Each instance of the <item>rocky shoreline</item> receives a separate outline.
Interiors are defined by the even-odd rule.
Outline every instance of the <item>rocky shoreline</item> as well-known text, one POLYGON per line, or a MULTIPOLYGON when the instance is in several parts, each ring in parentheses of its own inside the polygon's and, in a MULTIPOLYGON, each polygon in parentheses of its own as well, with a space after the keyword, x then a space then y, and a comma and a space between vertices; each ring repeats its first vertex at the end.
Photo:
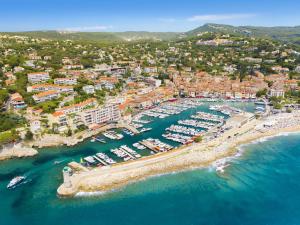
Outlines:
POLYGON ((30 157, 34 156, 38 154, 38 151, 35 149, 34 148, 25 146, 20 143, 9 147, 4 147, 4 148, 0 150, 0 160, 6 160, 14 158, 19 158, 30 157))

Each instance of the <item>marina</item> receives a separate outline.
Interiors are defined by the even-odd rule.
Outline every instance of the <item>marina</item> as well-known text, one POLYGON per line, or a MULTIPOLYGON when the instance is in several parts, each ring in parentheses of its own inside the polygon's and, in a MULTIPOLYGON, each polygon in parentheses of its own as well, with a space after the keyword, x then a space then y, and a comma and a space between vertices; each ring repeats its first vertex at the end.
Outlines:
POLYGON ((148 139, 140 141, 140 145, 141 144, 157 153, 160 152, 165 152, 170 150, 174 148, 170 145, 163 142, 158 139, 148 138, 148 139))
POLYGON ((179 120, 178 123, 179 124, 190 126, 194 127, 199 128, 207 129, 208 130, 213 128, 218 125, 214 124, 211 124, 213 123, 199 121, 197 120, 188 119, 186 120, 179 120))
POLYGON ((189 136, 182 135, 178 134, 170 133, 166 133, 168 134, 163 134, 162 136, 167 139, 176 142, 183 144, 188 144, 193 142, 192 138, 189 136))
POLYGON ((123 135, 111 130, 109 131, 107 131, 102 134, 107 138, 111 139, 112 140, 119 140, 123 138, 124 137, 123 135))
POLYGON ((214 111, 219 112, 227 116, 231 116, 233 114, 239 113, 243 111, 237 108, 233 107, 232 107, 228 105, 213 105, 208 108, 212 111, 214 111))
POLYGON ((205 137, 207 132, 213 129, 216 138, 222 131, 222 127, 230 116, 243 111, 238 108, 231 105, 236 103, 225 105, 215 104, 216 101, 204 101, 201 99, 184 99, 165 103, 139 113, 132 118, 131 126, 139 129, 139 134, 135 134, 127 128, 110 130, 103 132, 102 135, 109 140, 105 140, 100 134, 90 140, 93 142, 98 142, 103 143, 104 152, 98 152, 89 156, 85 156, 81 165, 91 167, 108 166, 120 162, 139 159, 146 156, 168 151, 181 146, 189 144, 194 142, 195 138, 201 136, 205 137), (113 140, 120 140, 125 138, 125 141, 115 142, 108 150, 106 146, 110 146, 113 140), (160 123, 167 119, 167 123, 160 123), (125 134, 124 136, 121 132, 125 134))
POLYGON ((203 131, 202 131, 192 128, 184 126, 176 125, 171 125, 170 127, 166 128, 166 131, 177 132, 175 133, 180 133, 193 136, 197 136, 202 134, 205 132, 203 131))

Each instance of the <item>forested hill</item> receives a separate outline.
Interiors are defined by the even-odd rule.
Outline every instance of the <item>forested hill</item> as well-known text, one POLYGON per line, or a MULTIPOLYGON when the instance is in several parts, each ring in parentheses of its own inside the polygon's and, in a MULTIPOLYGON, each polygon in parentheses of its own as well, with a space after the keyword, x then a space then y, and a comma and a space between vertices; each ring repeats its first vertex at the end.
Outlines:
POLYGON ((279 27, 266 27, 244 26, 234 26, 219 24, 206 24, 204 25, 199 27, 186 33, 189 36, 193 36, 199 34, 197 33, 206 32, 214 32, 221 33, 236 34, 250 36, 268 38, 284 41, 292 42, 300 44, 300 26, 290 27, 281 26, 279 27))
POLYGON ((282 26, 278 27, 266 27, 244 26, 235 26, 219 24, 213 24, 209 23, 190 31, 181 33, 175 32, 155 32, 139 31, 117 32, 84 32, 50 31, 41 31, 19 32, 14 32, 6 33, 4 34, 29 36, 35 38, 43 38, 59 40, 75 40, 98 41, 110 42, 113 41, 131 41, 150 40, 161 41, 168 40, 175 40, 179 38, 186 37, 191 37, 203 32, 209 32, 241 35, 265 38, 271 38, 277 40, 291 42, 300 44, 300 26, 290 27, 286 27, 282 26))

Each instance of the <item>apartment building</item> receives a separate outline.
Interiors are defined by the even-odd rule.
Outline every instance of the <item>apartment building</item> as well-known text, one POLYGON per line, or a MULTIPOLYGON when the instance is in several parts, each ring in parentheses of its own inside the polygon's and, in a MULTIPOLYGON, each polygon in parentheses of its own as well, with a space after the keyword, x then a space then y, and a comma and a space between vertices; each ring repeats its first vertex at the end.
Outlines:
POLYGON ((111 122, 115 122, 119 120, 120 120, 121 116, 118 105, 114 104, 110 104, 112 105, 106 105, 100 108, 89 109, 84 111, 80 113, 81 117, 81 119, 86 126, 88 126, 94 124, 101 124, 111 122))
POLYGON ((63 85, 76 85, 77 83, 77 78, 57 78, 55 79, 54 80, 54 84, 63 85))
POLYGON ((60 95, 58 91, 53 90, 49 90, 49 91, 42 92, 35 95, 33 95, 33 98, 35 102, 39 103, 52 100, 58 98, 60 95))
POLYGON ((28 81, 31 83, 40 83, 48 81, 50 78, 49 73, 47 72, 36 72, 34 73, 29 73, 27 74, 28 78, 28 81))
POLYGON ((63 86, 55 84, 39 84, 35 85, 27 87, 27 92, 43 92, 51 90, 58 91, 60 93, 73 93, 73 86, 63 86))
POLYGON ((95 89, 93 85, 87 85, 82 88, 85 93, 88 94, 94 94, 95 93, 95 89))
POLYGON ((86 108, 95 106, 97 104, 97 100, 94 98, 90 98, 85 101, 69 106, 64 107, 60 109, 57 109, 56 112, 61 112, 67 115, 69 114, 82 112, 86 108))

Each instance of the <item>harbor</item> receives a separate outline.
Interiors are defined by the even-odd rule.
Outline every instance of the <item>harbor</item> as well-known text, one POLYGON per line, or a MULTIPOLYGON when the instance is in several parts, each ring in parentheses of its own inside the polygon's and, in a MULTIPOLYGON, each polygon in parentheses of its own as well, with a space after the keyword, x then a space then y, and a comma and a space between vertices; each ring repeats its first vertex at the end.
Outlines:
MULTIPOLYGON (((127 128, 119 129, 111 129, 99 134, 91 139, 91 143, 95 146, 100 146, 95 148, 92 155, 87 154, 79 159, 75 161, 85 167, 91 169, 101 167, 105 167, 125 162, 137 160, 142 158, 175 150, 184 146, 189 145, 196 141, 199 137, 204 140, 209 140, 212 138, 211 133, 216 137, 221 134, 227 119, 233 116, 244 112, 245 108, 240 108, 238 104, 232 103, 222 103, 215 101, 204 101, 201 99, 186 99, 170 102, 166 102, 154 108, 142 111, 133 117, 130 126, 138 129, 139 133, 135 133, 127 128)), ((250 111, 254 108, 254 103, 248 103, 250 111)))
MULTIPOLYGON (((93 168, 88 171, 84 168, 84 172, 76 172, 74 173, 64 172, 64 181, 57 191, 60 196, 68 197, 73 196, 80 191, 86 192, 101 191, 109 191, 109 190, 122 187, 127 184, 154 175, 173 172, 182 169, 190 169, 205 166, 213 165, 218 176, 223 176, 225 169, 228 165, 225 159, 233 157, 240 152, 236 147, 242 144, 262 138, 276 135, 280 132, 288 132, 299 131, 300 112, 296 112, 292 114, 276 115, 267 118, 267 120, 261 119, 256 119, 255 114, 240 109, 232 106, 220 107, 219 106, 211 110, 214 111, 225 110, 231 115, 227 117, 225 123, 211 130, 206 130, 207 133, 202 135, 200 143, 192 143, 196 140, 188 135, 181 135, 178 133, 169 133, 163 134, 158 138, 147 138, 134 143, 135 147, 142 145, 148 149, 152 150, 151 154, 146 157, 138 157, 134 151, 129 151, 127 147, 123 146, 114 150, 119 157, 124 158, 123 162, 110 167, 93 168)), ((190 112, 186 117, 190 117, 199 113, 200 109, 196 109, 194 112, 190 112)), ((72 171, 75 169, 72 162, 66 169, 72 171)), ((179 123, 181 118, 176 118, 179 123)), ((223 111, 219 113, 225 114, 223 111)))
MULTIPOLYGON (((220 148, 217 152, 194 150, 193 144, 187 144, 185 152, 180 148, 181 144, 161 137, 171 126, 180 126, 177 131, 182 131, 191 128, 204 134, 205 130, 177 124, 179 120, 189 119, 201 112, 222 116, 229 122, 228 126, 232 126, 231 121, 235 116, 229 118, 218 112, 209 110, 209 104, 220 104, 220 102, 213 102, 208 104, 204 102, 202 106, 183 111, 179 114, 172 115, 165 119, 153 118, 151 122, 144 125, 144 128, 152 128, 152 130, 132 136, 123 132, 123 128, 112 130, 125 136, 120 140, 112 140, 105 137, 100 133, 93 136, 105 140, 106 144, 98 141, 91 142, 91 138, 75 146, 44 149, 37 157, 17 161, 3 162, 3 166, 8 173, 2 173, 2 184, 3 196, 14 208, 17 203, 25 213, 28 208, 33 207, 38 213, 43 207, 42 201, 46 198, 48 203, 47 212, 52 209, 64 210, 66 204, 76 211, 77 204, 80 209, 83 201, 91 204, 89 208, 90 216, 99 210, 98 204, 103 204, 102 212, 107 207, 104 203, 113 197, 118 200, 136 198, 137 202, 146 191, 152 193, 151 198, 156 195, 156 191, 163 192, 173 187, 181 187, 180 193, 184 193, 187 174, 192 174, 189 179, 198 185, 197 190, 208 186, 215 190, 215 183, 206 184, 207 176, 217 180, 221 186, 225 183, 213 169, 192 170, 184 173, 171 173, 192 168, 198 168, 202 166, 210 168, 210 159, 217 157, 222 159, 227 156, 220 148), (74 169, 74 174, 71 178, 72 180, 80 174, 85 172, 87 176, 80 177, 82 184, 82 189, 77 193, 75 198, 57 198, 56 193, 57 187, 64 181, 61 172, 67 164, 74 169), (167 152, 156 152, 139 143, 149 138, 158 139, 175 147, 167 152), (123 144, 140 154, 142 158, 125 161, 110 152, 111 149, 120 148, 123 144), (13 195, 11 190, 6 190, 6 186, 13 177, 24 174, 30 182, 21 184, 13 190, 13 195), (81 166, 80 161, 89 156, 96 156, 108 165, 81 166), (110 164, 100 157, 101 152, 116 162, 110 164), (174 183, 167 185, 164 179, 169 180, 174 178, 174 183), (133 183, 153 175, 154 177, 142 182, 133 183), (167 176, 154 176, 166 173, 172 174, 167 176), (112 186, 110 182, 114 180, 118 185, 112 186), (119 190, 105 193, 101 190, 119 190), (95 171, 95 177, 90 177, 92 171, 95 171), (99 175, 97 171, 101 171, 104 173, 99 175), (107 189, 99 189, 100 186, 107 189), (95 197, 84 197, 97 195, 95 197), (9 198, 7 196, 14 196, 9 198)), ((254 112, 254 103, 226 103, 244 111, 254 112)), ((232 171, 232 166, 225 167, 224 178, 232 171)), ((115 201, 111 201, 111 207, 116 206, 115 201)), ((182 135, 193 136, 193 132, 182 135)), ((221 129, 215 135, 222 135, 221 129)), ((203 189, 203 197, 208 193, 203 189)), ((229 189, 225 187, 226 194, 229 189)), ((292 124, 298 123, 291 120, 292 124)), ((123 211, 123 205, 119 211, 123 211)), ((113 211, 110 207, 107 211, 113 211)), ((229 134, 233 137, 235 133, 229 134)), ((101 164, 96 160, 96 164, 101 164)))

